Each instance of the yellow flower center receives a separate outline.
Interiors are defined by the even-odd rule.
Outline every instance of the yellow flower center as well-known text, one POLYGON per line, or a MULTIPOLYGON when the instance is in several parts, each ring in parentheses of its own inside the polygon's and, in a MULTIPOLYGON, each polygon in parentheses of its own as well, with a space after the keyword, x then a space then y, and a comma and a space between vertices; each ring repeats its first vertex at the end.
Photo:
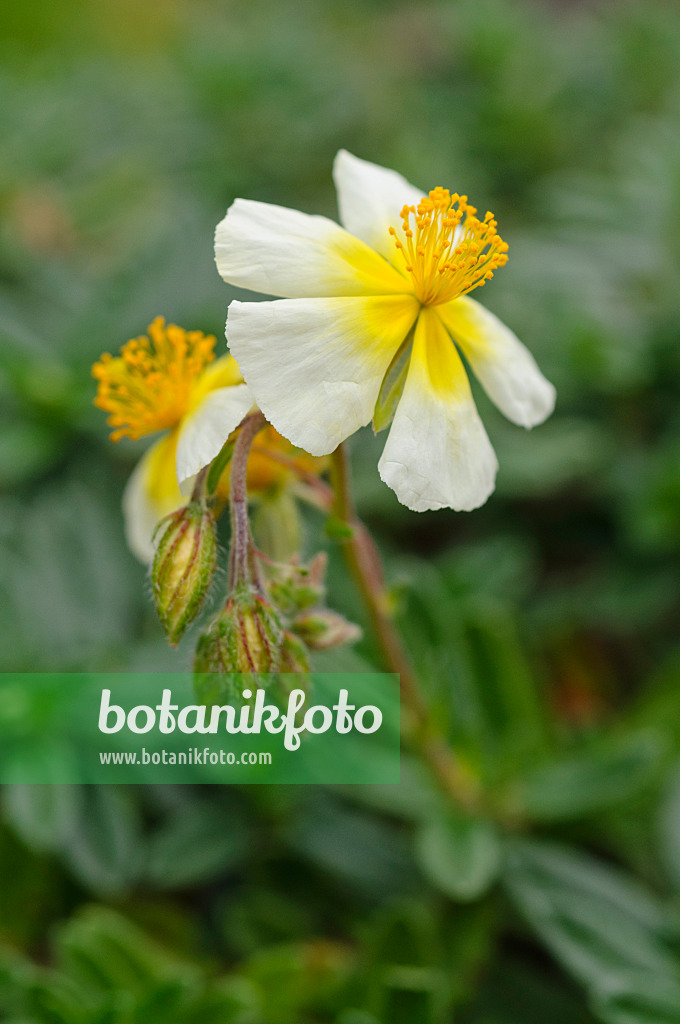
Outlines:
POLYGON ((189 409, 197 380, 214 357, 215 338, 198 331, 187 331, 158 317, 148 328, 148 335, 129 340, 122 348, 120 356, 114 357, 106 352, 93 367, 92 374, 99 383, 94 404, 109 414, 108 423, 112 427, 111 440, 117 441, 125 435, 135 440, 156 431, 176 426, 189 409))
POLYGON ((497 223, 491 212, 487 212, 483 221, 478 218, 476 208, 468 204, 467 198, 439 187, 432 191, 415 206, 404 206, 401 212, 402 234, 393 227, 389 229, 398 250, 404 258, 406 269, 412 276, 417 297, 423 305, 432 305, 450 301, 482 285, 493 276, 494 271, 506 263, 508 246, 496 232, 497 223))

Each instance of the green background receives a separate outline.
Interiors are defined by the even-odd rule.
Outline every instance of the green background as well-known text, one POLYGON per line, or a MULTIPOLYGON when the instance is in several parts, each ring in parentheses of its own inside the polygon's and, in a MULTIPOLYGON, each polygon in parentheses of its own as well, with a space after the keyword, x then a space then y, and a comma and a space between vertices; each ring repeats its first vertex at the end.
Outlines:
MULTIPOLYGON (((441 722, 494 808, 487 821, 448 811, 418 765, 407 761, 400 788, 224 787, 9 787, 3 790, 0 847, 0 1015, 13 1024, 449 1024, 677 1024, 680 1020, 680 576, 680 245, 680 9, 672 2, 555 3, 467 0, 461 2, 124 0, 7 0, 0 13, 0 666, 3 671, 185 670, 192 637, 173 654, 161 638, 142 569, 125 550, 119 499, 142 446, 108 443, 103 415, 92 407, 92 360, 142 331, 155 315, 221 335, 230 291, 218 278, 212 260, 213 227, 237 194, 335 215, 330 165, 339 147, 401 171, 422 186, 448 185, 495 212, 511 258, 482 296, 527 344, 560 395, 553 419, 530 434, 505 423, 477 388, 478 404, 501 461, 497 492, 474 514, 410 514, 379 481, 375 464, 382 442, 364 431, 352 441, 359 507, 383 549, 401 625, 441 722)), ((331 549, 331 603, 356 621, 364 613, 331 549)), ((323 668, 381 668, 369 635, 354 651, 326 658, 323 668)), ((321 519, 308 517, 308 554, 320 545, 321 519)))

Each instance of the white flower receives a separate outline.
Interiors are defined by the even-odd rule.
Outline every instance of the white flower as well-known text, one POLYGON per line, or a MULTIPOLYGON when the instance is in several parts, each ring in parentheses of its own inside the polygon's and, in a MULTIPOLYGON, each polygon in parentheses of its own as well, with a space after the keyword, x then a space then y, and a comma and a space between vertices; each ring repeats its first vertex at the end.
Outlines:
POLYGON ((230 284, 278 297, 273 301, 231 303, 227 323, 227 341, 260 408, 282 436, 314 455, 326 454, 376 415, 376 427, 393 421, 379 466, 380 475, 405 505, 417 511, 447 507, 465 511, 483 504, 493 490, 498 462, 474 404, 459 349, 491 398, 510 420, 527 428, 542 422, 554 409, 555 389, 543 376, 529 352, 506 326, 468 295, 507 261, 506 249, 490 212, 481 220, 466 198, 439 188, 425 195, 397 173, 340 151, 333 166, 342 228, 327 218, 238 198, 216 230, 216 261, 221 276, 230 284))

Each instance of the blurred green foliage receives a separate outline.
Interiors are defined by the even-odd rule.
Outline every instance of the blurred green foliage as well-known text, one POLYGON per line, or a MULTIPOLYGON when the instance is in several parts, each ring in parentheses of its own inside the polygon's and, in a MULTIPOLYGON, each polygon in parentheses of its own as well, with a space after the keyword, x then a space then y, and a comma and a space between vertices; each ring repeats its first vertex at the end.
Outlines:
MULTIPOLYGON (((501 463, 497 493, 473 515, 408 513, 377 478, 377 442, 366 430, 352 442, 359 506, 385 552, 400 623, 434 704, 466 767, 488 794, 489 821, 447 809, 418 764, 405 757, 402 786, 382 789, 6 788, 0 839, 0 1015, 11 1024, 445 1024, 678 1024, 680 1020, 680 345, 680 9, 670 1, 556 5, 500 0, 234 0, 15 1, 0 11, 0 669, 183 669, 192 641, 169 652, 153 615, 143 571, 126 551, 118 502, 140 448, 107 442, 103 416, 92 408, 92 360, 142 331, 155 314, 220 335, 231 291, 218 278, 212 262, 212 229, 237 194, 335 215, 329 165, 339 146, 401 171, 416 183, 449 185, 496 212, 511 258, 483 298, 525 340, 560 393, 553 420, 529 435, 505 423, 481 393, 477 397, 501 463)), ((332 541, 332 603, 355 620, 362 614, 332 541)), ((357 668, 378 663, 369 635, 358 650, 323 666, 357 668)), ((306 528, 310 550, 318 544, 322 523, 312 516, 306 528)))

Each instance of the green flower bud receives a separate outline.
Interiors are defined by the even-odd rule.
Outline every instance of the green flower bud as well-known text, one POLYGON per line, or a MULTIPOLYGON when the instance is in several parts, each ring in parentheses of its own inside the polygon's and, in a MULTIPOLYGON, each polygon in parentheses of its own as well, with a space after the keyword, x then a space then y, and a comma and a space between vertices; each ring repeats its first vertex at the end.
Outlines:
POLYGON ((337 613, 329 609, 321 608, 304 612, 295 619, 291 627, 302 640, 307 647, 313 650, 323 650, 333 648, 343 644, 356 642, 361 636, 361 629, 337 613))
POLYGON ((308 673, 311 671, 307 649, 303 642, 290 631, 285 631, 283 639, 282 650, 281 671, 285 673, 308 673))
POLYGON ((223 610, 199 640, 194 665, 194 673, 271 673, 279 670, 281 659, 283 632, 278 615, 272 606, 252 587, 242 585, 229 598, 223 610))
POLYGON ((271 566, 267 585, 272 600, 285 616, 293 616, 304 609, 314 606, 323 598, 324 592, 323 581, 327 559, 324 553, 319 553, 307 567, 296 562, 271 566))
POLYGON ((162 519, 156 528, 154 536, 160 535, 152 567, 151 576, 154 600, 161 623, 170 643, 174 646, 178 643, 186 628, 199 611, 210 585, 216 565, 217 547, 215 524, 212 514, 200 503, 192 502, 162 519))

